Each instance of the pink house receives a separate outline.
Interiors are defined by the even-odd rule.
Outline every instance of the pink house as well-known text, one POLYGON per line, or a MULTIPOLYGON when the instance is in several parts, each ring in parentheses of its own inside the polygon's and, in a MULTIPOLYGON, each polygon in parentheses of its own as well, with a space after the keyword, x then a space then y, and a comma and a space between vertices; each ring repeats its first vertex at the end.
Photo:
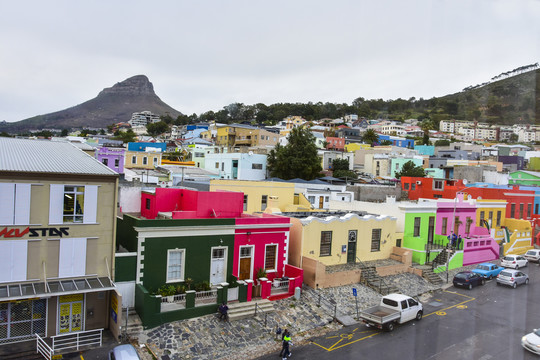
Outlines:
POLYGON ((442 201, 440 199, 437 203, 437 212, 436 227, 435 231, 437 235, 448 236, 453 232, 462 237, 463 265, 468 265, 499 259, 499 244, 490 236, 489 232, 486 228, 476 226, 476 204, 474 200, 463 200, 463 194, 457 194, 455 201, 442 201))
POLYGON ((220 191, 212 192, 196 191, 184 189, 164 188, 156 188, 154 192, 143 192, 141 196, 141 215, 147 219, 213 219, 234 219, 234 226, 229 230, 225 228, 221 231, 228 235, 230 230, 234 232, 234 238, 232 266, 229 274, 248 284, 248 301, 251 297, 253 286, 257 288, 256 295, 264 298, 277 299, 293 295, 296 287, 301 287, 303 280, 303 270, 288 264, 289 235, 290 221, 288 217, 269 214, 251 215, 243 214, 244 193, 238 192, 220 191))

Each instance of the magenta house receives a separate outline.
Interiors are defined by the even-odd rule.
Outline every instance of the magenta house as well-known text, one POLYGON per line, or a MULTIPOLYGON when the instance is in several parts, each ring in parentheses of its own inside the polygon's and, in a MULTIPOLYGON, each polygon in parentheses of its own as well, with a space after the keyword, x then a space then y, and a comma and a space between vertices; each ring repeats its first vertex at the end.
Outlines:
MULTIPOLYGON (((233 236, 234 241, 231 247, 232 255, 230 262, 226 260, 222 264, 228 273, 226 277, 229 280, 231 275, 238 280, 246 282, 248 286, 248 301, 255 295, 273 300, 293 295, 296 287, 301 287, 303 280, 303 270, 288 264, 289 235, 290 221, 288 217, 270 214, 248 215, 243 213, 244 194, 240 192, 219 191, 211 192, 198 191, 176 188, 157 188, 150 192, 142 192, 141 197, 141 216, 147 219, 167 220, 189 219, 193 221, 193 227, 214 220, 226 219, 233 220, 234 225, 217 227, 213 235, 226 237, 233 236)), ((228 250, 211 255, 227 257, 228 250)))
POLYGON ((123 148, 103 147, 97 149, 95 153, 96 159, 116 172, 120 174, 124 174, 124 161, 125 149, 123 148))
POLYGON ((476 226, 476 216, 477 208, 475 200, 464 200, 463 194, 457 194, 457 198, 452 201, 445 201, 439 200, 437 203, 436 223, 435 232, 445 237, 453 233, 461 236, 463 240, 459 249, 463 251, 463 258, 462 265, 468 265, 499 259, 499 245, 491 236, 487 228, 476 226))

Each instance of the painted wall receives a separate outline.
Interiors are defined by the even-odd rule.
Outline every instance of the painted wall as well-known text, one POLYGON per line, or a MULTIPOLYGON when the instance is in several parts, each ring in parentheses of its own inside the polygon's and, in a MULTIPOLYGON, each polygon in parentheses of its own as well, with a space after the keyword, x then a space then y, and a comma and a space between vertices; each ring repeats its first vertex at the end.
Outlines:
POLYGON ((410 177, 405 176, 400 178, 402 190, 407 192, 409 200, 417 200, 421 198, 428 199, 443 198, 450 199, 454 199, 456 192, 465 188, 462 180, 451 180, 432 178, 410 177))
POLYGON ((410 161, 412 161, 413 162, 415 166, 419 166, 422 167, 423 165, 423 158, 418 157, 414 157, 412 158, 391 158, 390 161, 390 176, 395 178, 396 173, 401 171, 401 168, 402 170, 404 164, 410 161))
POLYGON ((256 180, 262 180, 266 178, 266 155, 255 154, 251 153, 230 153, 226 154, 206 154, 205 159, 205 169, 211 171, 219 173, 219 177, 223 179, 256 180), (233 166, 233 162, 238 161, 237 167, 233 166))
POLYGON ((157 152, 150 152, 130 151, 126 151, 125 158, 124 167, 127 168, 153 169, 157 166, 161 165, 161 160, 162 154, 157 152), (144 164, 144 160, 146 157, 146 164, 144 164))
POLYGON ((107 163, 106 166, 107 166, 116 172, 122 174, 124 171, 124 165, 125 149, 121 148, 113 148, 103 147, 97 149, 95 153, 96 159, 102 163, 105 163, 105 158, 107 163), (118 166, 116 166, 116 162, 118 162, 118 166))
MULTIPOLYGON (((347 250, 349 230, 357 230, 356 256, 362 261, 382 259, 388 258, 395 243, 395 238, 396 218, 385 216, 376 217, 372 215, 368 215, 361 217, 355 214, 348 214, 341 217, 331 216, 323 219, 312 217, 305 218, 301 220, 302 228, 301 238, 302 256, 308 257, 319 261, 325 265, 335 265, 347 263, 347 250), (320 256, 321 231, 332 231, 331 256, 320 256), (380 250, 376 251, 371 251, 372 238, 372 229, 381 229, 380 250)), ((293 240, 292 237, 298 235, 297 231, 291 231, 291 242, 298 242, 298 239, 293 240)), ((297 250, 299 245, 295 245, 297 250)))
POLYGON ((530 172, 520 171, 516 171, 511 173, 510 174, 509 184, 516 184, 529 186, 533 185, 537 186, 540 185, 540 172, 530 172))

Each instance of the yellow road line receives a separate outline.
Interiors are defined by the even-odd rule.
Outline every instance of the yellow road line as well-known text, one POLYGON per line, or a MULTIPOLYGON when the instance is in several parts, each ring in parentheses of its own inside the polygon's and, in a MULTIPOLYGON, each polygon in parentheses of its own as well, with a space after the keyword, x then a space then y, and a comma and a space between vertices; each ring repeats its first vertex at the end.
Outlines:
POLYGON ((441 309, 439 309, 429 314, 424 315, 424 317, 426 317, 435 314, 439 312, 444 312, 444 311, 464 304, 471 301, 475 300, 475 298, 465 295, 456 292, 448 291, 444 290, 443 292, 445 292, 458 295, 469 299, 457 304, 441 309))
POLYGON ((360 341, 374 336, 380 334, 380 332, 375 332, 372 334, 359 339, 348 342, 345 344, 338 346, 336 346, 344 340, 343 338, 328 348, 325 347, 317 343, 313 342, 313 344, 318 346, 327 351, 332 351, 340 348, 354 343, 360 341))

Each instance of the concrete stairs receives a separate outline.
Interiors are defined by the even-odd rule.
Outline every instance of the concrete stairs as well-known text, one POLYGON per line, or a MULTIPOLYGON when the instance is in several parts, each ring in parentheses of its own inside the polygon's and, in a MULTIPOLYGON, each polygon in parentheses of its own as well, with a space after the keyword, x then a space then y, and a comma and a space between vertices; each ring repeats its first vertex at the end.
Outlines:
POLYGON ((274 306, 272 302, 266 299, 256 301, 227 304, 229 308, 228 313, 229 317, 229 321, 233 321, 251 317, 255 317, 256 304, 258 305, 257 310, 257 314, 258 316, 261 310, 265 313, 274 312, 274 306))
MULTIPOLYGON (((125 333, 130 340, 138 339, 139 334, 144 330, 141 320, 134 308, 130 308, 128 315, 127 329, 123 329, 122 333, 126 332, 125 333)), ((126 313, 124 308, 123 313, 123 326, 125 326, 125 319, 126 313)))
POLYGON ((429 282, 435 285, 441 285, 443 284, 443 280, 440 277, 440 276, 433 272, 431 268, 428 269, 424 268, 426 269, 422 269, 422 277, 426 279, 429 282))
POLYGON ((361 282, 383 295, 399 292, 399 289, 393 285, 388 283, 389 282, 384 281, 383 277, 379 276, 374 266, 361 266, 361 282))

